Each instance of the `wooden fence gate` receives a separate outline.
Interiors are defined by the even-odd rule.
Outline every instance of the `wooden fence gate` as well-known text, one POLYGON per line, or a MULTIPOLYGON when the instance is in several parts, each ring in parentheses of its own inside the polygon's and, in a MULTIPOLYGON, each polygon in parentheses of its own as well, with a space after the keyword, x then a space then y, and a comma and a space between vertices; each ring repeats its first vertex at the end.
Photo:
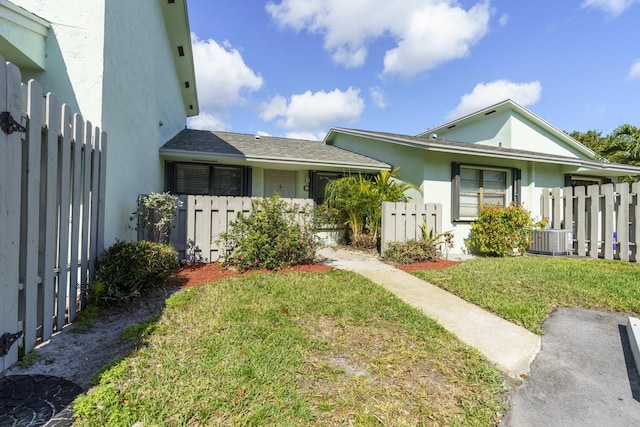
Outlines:
POLYGON ((67 323, 73 321, 83 302, 82 296, 93 276, 94 264, 103 247, 104 194, 106 158, 106 134, 83 120, 79 114, 74 114, 66 104, 61 106, 52 94, 43 94, 41 86, 34 80, 23 86, 19 69, 0 57, 0 373, 17 361, 19 345, 28 354, 39 340, 47 340, 67 323))

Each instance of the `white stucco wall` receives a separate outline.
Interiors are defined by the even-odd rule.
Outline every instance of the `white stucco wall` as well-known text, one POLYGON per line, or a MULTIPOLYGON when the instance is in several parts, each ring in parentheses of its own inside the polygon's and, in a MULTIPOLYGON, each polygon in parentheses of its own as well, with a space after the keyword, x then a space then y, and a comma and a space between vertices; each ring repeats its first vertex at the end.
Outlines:
POLYGON ((135 239, 135 232, 129 229, 129 217, 135 209, 138 194, 163 191, 164 166, 158 155, 158 148, 186 126, 186 114, 172 52, 175 46, 170 46, 158 1, 102 0, 15 0, 16 4, 51 22, 51 32, 46 42, 47 54, 46 71, 25 73, 24 79, 34 78, 43 84, 45 90, 54 92, 60 101, 69 104, 85 118, 108 133, 108 149, 105 230, 105 245, 111 245, 117 238, 126 240, 135 239))
POLYGON ((13 0, 14 3, 50 22, 52 27, 46 41, 46 70, 42 72, 23 72, 23 81, 33 78, 39 81, 45 90, 55 93, 60 102, 69 104, 86 119, 97 125, 101 125, 102 113, 102 90, 104 27, 104 0, 55 0, 13 0))
MULTIPOLYGON (((542 188, 564 186, 565 167, 559 165, 545 164, 494 158, 434 152, 415 148, 404 147, 372 140, 345 135, 338 135, 333 142, 333 145, 360 153, 400 167, 402 177, 410 177, 410 181, 421 185, 423 192, 423 201, 416 197, 415 202, 436 202, 442 204, 442 225, 444 231, 452 231, 454 235, 454 247, 451 253, 462 253, 466 248, 464 241, 469 235, 471 225, 467 222, 452 222, 451 162, 456 162, 470 165, 505 168, 506 169, 517 168, 521 169, 521 199, 525 209, 531 212, 534 219, 540 219, 540 197, 542 188)), ((510 186, 506 192, 510 198, 513 191, 510 186)), ((508 183, 512 182, 511 172, 509 172, 508 183)))
POLYGON ((132 239, 136 236, 128 227, 130 214, 135 210, 138 194, 163 191, 164 165, 158 154, 159 147, 186 126, 186 115, 172 54, 158 1, 108 0, 106 6, 104 58, 103 110, 102 119, 109 138, 107 177, 108 186, 106 197, 107 214, 105 228, 107 243, 116 237, 132 239))
POLYGON ((537 124, 518 113, 513 111, 501 111, 471 122, 458 124, 454 128, 439 130, 438 137, 446 140, 473 143, 535 152, 577 158, 585 158, 585 156, 537 124))

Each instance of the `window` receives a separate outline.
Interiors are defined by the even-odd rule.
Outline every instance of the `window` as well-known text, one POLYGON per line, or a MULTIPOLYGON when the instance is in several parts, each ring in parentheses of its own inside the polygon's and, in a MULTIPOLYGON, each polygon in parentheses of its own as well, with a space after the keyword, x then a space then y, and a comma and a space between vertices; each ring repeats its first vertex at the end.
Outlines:
POLYGON ((313 198, 317 205, 322 204, 325 198, 325 190, 328 183, 344 176, 342 173, 336 172, 312 172, 310 193, 310 197, 313 198))
POLYGON ((191 163, 167 163, 167 186, 169 191, 175 194, 202 195, 231 196, 250 196, 251 169, 248 167, 215 165, 191 163))
POLYGON ((481 205, 498 205, 505 206, 512 201, 519 202, 520 182, 520 169, 508 169, 479 166, 464 165, 452 163, 452 203, 453 221, 473 220, 477 218, 481 205), (510 194, 508 189, 512 190, 510 194))

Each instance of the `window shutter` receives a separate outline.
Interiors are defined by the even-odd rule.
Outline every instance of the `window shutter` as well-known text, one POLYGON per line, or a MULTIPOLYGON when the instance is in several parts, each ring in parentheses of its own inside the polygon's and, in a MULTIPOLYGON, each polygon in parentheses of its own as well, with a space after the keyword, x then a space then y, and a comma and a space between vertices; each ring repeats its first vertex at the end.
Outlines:
POLYGON ((512 199, 514 204, 521 204, 521 169, 514 168, 512 169, 513 181, 513 190, 512 199))
POLYGON ((565 174, 564 177, 564 185, 565 187, 569 187, 573 185, 572 178, 571 174, 565 174))
POLYGON ((451 163, 451 184, 452 198, 451 203, 453 220, 455 221, 459 219, 460 205, 460 163, 451 163))

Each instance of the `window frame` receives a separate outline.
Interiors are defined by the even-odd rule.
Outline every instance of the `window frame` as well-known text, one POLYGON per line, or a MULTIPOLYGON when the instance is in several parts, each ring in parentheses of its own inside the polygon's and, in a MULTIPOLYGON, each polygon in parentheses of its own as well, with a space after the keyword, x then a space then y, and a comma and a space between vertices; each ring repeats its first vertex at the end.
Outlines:
POLYGON ((467 169, 478 170, 480 173, 478 179, 478 212, 483 201, 484 189, 483 176, 485 171, 492 171, 503 172, 505 175, 503 196, 504 206, 513 203, 520 203, 521 183, 521 170, 516 168, 503 167, 499 166, 458 163, 453 162, 452 165, 452 179, 451 183, 452 187, 452 198, 451 202, 452 206, 452 222, 471 222, 476 220, 477 216, 470 217, 466 216, 461 216, 461 198, 465 193, 461 188, 461 169, 467 169))
POLYGON ((183 166, 185 167, 194 166, 208 166, 207 184, 208 190, 206 194, 200 193, 196 195, 247 197, 251 195, 251 167, 247 166, 220 164, 203 163, 195 162, 167 162, 166 167, 166 172, 167 176, 166 183, 167 190, 172 193, 178 195, 192 195, 192 193, 178 192, 178 169, 183 166), (235 169, 240 171, 240 194, 216 194, 214 180, 216 169, 235 169))

